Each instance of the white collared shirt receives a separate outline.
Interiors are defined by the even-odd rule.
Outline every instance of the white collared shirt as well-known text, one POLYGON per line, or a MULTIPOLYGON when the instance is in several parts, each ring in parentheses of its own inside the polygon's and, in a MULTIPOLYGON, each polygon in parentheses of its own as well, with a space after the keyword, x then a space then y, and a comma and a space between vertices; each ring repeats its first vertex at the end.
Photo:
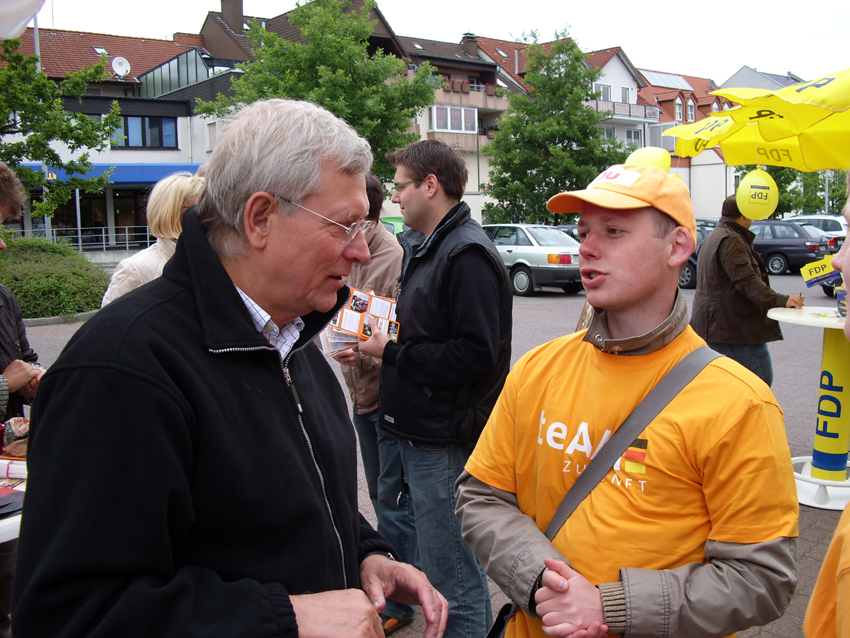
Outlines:
POLYGON ((280 327, 273 322, 269 314, 237 286, 235 286, 250 314, 258 331, 265 336, 269 343, 279 351, 281 358, 285 359, 300 336, 300 332, 304 327, 304 323, 298 316, 292 321, 280 327))

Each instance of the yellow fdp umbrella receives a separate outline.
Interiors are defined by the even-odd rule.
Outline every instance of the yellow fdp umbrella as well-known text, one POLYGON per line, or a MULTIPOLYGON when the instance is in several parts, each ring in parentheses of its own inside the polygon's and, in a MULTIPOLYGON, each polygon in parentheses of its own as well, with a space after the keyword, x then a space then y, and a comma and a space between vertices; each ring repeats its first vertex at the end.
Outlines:
POLYGON ((712 92, 738 103, 743 106, 729 113, 737 123, 757 123, 764 140, 773 141, 799 134, 824 119, 837 117, 846 124, 850 122, 847 118, 850 113, 850 68, 812 81, 796 84, 773 92, 756 89, 723 89, 712 92))
POLYGON ((726 112, 713 114, 699 122, 669 129, 663 133, 667 136, 677 136, 676 153, 683 156, 695 156, 705 149, 720 145, 728 165, 763 164, 789 167, 804 171, 846 169, 850 166, 850 69, 808 82, 802 83, 771 92, 760 89, 736 88, 719 90, 713 93, 737 102, 742 105, 726 112))

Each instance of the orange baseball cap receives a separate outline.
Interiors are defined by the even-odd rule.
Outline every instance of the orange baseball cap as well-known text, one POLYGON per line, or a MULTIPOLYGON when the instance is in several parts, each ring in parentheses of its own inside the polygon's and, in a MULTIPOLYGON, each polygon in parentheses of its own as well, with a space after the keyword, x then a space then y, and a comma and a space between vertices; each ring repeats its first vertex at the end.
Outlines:
POLYGON ((607 169, 591 182, 586 189, 558 194, 549 199, 547 205, 548 210, 554 213, 570 213, 581 212, 583 203, 588 202, 604 208, 623 210, 652 207, 666 214, 689 231, 696 245, 696 224, 688 188, 677 175, 671 175, 656 166, 640 165, 616 165, 607 169))

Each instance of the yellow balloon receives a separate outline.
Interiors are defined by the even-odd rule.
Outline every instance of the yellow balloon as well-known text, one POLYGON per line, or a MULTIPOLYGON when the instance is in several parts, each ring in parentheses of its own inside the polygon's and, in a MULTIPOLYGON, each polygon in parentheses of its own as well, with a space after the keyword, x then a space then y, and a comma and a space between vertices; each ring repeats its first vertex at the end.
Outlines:
POLYGON ((777 184, 768 173, 759 168, 747 174, 741 181, 736 192, 736 202, 739 210, 744 216, 754 220, 761 220, 770 216, 777 208, 779 196, 777 184))
POLYGON ((669 152, 662 148, 656 147, 644 147, 633 152, 625 161, 625 165, 656 166, 669 173, 671 165, 671 157, 669 152))

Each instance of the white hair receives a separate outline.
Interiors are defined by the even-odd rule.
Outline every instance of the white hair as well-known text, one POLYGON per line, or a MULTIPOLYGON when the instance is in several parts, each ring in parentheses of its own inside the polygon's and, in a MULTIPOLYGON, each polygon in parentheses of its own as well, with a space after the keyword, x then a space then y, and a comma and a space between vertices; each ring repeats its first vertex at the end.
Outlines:
POLYGON ((371 169, 372 157, 370 146, 350 125, 323 108, 309 102, 278 99, 271 99, 244 106, 230 117, 209 161, 205 166, 206 185, 198 201, 199 218, 211 244, 221 257, 235 257, 243 254, 244 240, 243 213, 248 200, 254 193, 263 191, 279 197, 296 201, 321 189, 321 172, 323 164, 347 173, 365 175, 371 169))

